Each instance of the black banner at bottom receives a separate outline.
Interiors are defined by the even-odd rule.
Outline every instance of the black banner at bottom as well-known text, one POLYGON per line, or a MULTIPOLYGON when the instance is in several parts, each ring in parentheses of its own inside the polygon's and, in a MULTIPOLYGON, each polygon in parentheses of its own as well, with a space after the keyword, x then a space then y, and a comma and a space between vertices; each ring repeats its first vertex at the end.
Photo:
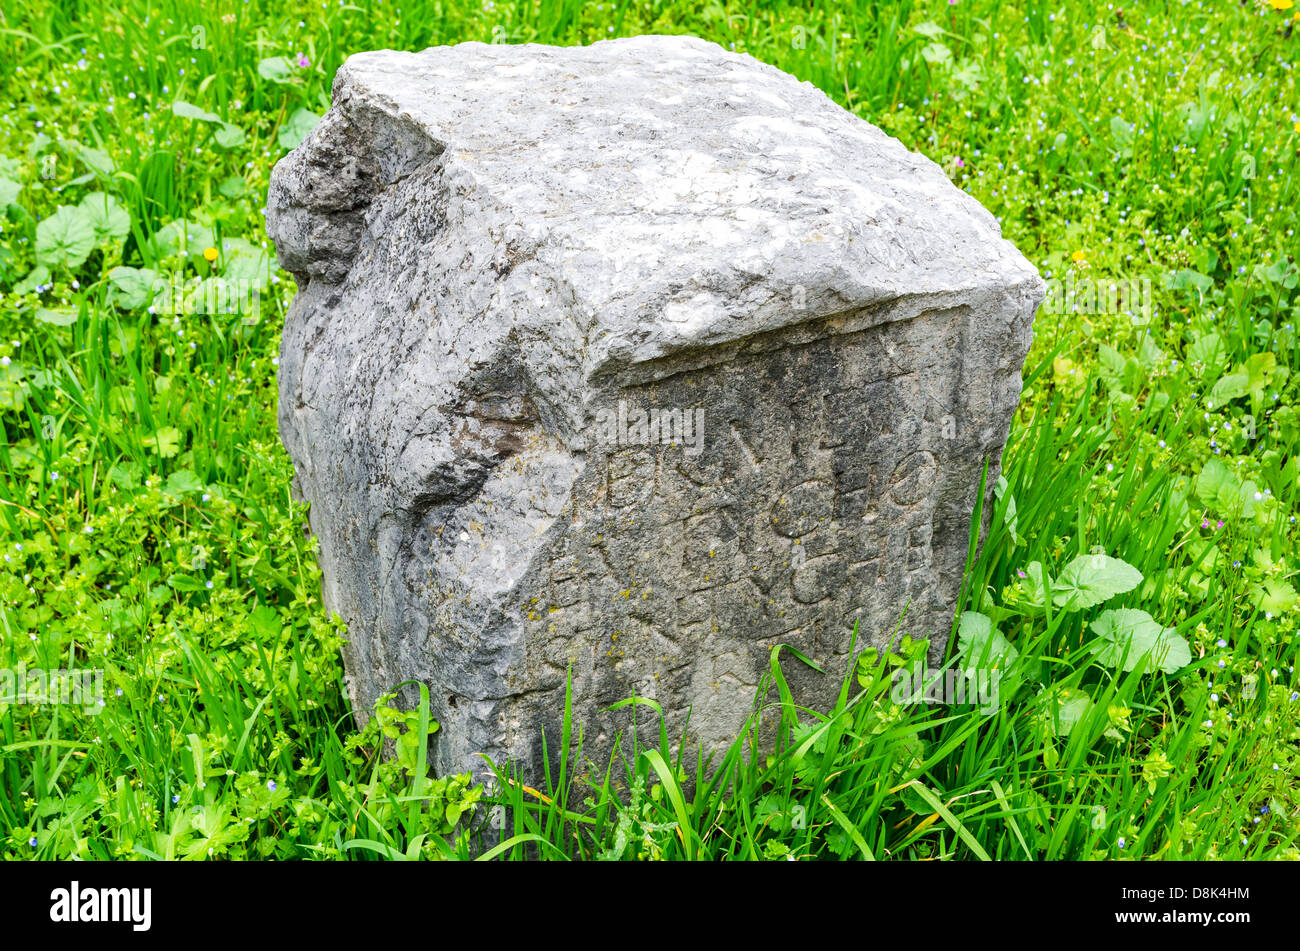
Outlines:
POLYGON ((978 929, 1007 936, 1036 934, 1182 936, 1193 930, 1228 942, 1261 925, 1278 933, 1293 926, 1300 869, 1285 864, 1171 863, 999 863, 987 866, 952 863, 677 865, 530 867, 530 863, 473 865, 388 863, 30 863, 0 865, 0 905, 7 928, 84 937, 103 931, 128 940, 246 932, 257 939, 337 937, 340 919, 355 925, 382 921, 385 938, 409 926, 412 936, 429 934, 429 912, 440 905, 464 921, 511 929, 550 930, 558 914, 579 914, 588 927, 605 917, 617 927, 660 918, 664 924, 706 901, 717 921, 774 925, 789 915, 792 926, 809 914, 869 922, 893 919, 943 931, 978 929))

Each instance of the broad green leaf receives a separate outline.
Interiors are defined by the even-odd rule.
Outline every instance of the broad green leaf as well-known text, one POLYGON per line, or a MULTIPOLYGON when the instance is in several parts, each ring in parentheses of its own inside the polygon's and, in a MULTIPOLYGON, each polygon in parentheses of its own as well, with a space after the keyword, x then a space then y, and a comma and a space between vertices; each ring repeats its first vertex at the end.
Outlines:
POLYGON ((1197 338, 1187 350, 1187 362, 1204 367, 1205 374, 1212 374, 1227 363, 1227 356, 1225 348, 1219 333, 1209 333, 1197 338))
POLYGON ((1178 109, 1183 142, 1193 143, 1198 142, 1204 135, 1208 124, 1215 114, 1215 106, 1194 101, 1182 104, 1178 109))
POLYGON ((1300 274, 1295 264, 1287 260, 1285 256, 1280 256, 1268 266, 1257 265, 1254 270, 1254 275, 1285 289, 1290 289, 1295 287, 1300 274))
POLYGON ((117 169, 115 163, 106 152, 88 147, 82 147, 78 152, 78 156, 85 165, 95 172, 105 176, 110 175, 117 169))
POLYGON ((1219 406, 1230 401, 1244 396, 1248 393, 1250 385, 1250 377, 1244 372, 1239 371, 1224 375, 1215 383, 1210 392, 1209 397, 1214 406, 1219 406))
POLYGON ((235 258, 260 253, 261 249, 245 238, 223 238, 220 247, 222 261, 229 261, 235 258))
POLYGON ((1137 359, 1140 366, 1149 369, 1153 368, 1163 361, 1165 355, 1154 342, 1149 335, 1144 335, 1140 341, 1138 346, 1137 359))
POLYGON ((1099 372, 1108 389, 1121 392, 1125 390, 1125 373, 1127 361, 1117 350, 1102 342, 1099 346, 1099 372))
POLYGON ((7 410, 20 410, 26 402, 28 388, 24 382, 25 371, 21 364, 16 362, 12 362, 7 365, 0 365, 0 409, 7 410))
POLYGON ((140 484, 143 473, 141 464, 137 462, 125 461, 113 464, 109 469, 108 474, 110 481, 120 489, 129 493, 136 489, 140 484))
POLYGON ((231 123, 222 123, 221 127, 217 130, 214 136, 216 142, 224 148, 232 149, 241 146, 245 141, 244 131, 231 123))
POLYGON ((168 256, 184 252, 193 255, 200 255, 206 248, 214 246, 215 239, 210 228, 185 220, 177 220, 164 225, 153 238, 155 248, 160 256, 168 256))
POLYGON ((1253 515, 1256 507, 1255 494, 1260 490, 1254 480, 1247 479, 1242 484, 1232 510, 1239 511, 1242 516, 1248 518, 1253 515))
POLYGON ((1275 354, 1271 352, 1264 352, 1251 355, 1247 360, 1243 369, 1248 379, 1247 388, 1248 392, 1257 399, 1263 396, 1276 370, 1277 359, 1275 354))
POLYGON ((278 83, 288 83, 292 81, 293 75, 293 69, 288 59, 282 56, 274 56, 262 60, 258 63, 257 70, 261 78, 278 83))
POLYGON ((1282 579, 1269 579, 1264 582, 1262 586, 1255 587, 1252 592, 1254 602, 1256 607, 1275 616, 1281 615, 1288 611, 1297 603, 1298 598, 1296 590, 1291 585, 1282 579))
POLYGON ((263 249, 254 247, 244 242, 246 246, 235 250, 224 248, 225 262, 222 272, 223 277, 232 282, 245 281, 261 289, 265 289, 269 284, 271 261, 270 253, 263 249))
POLYGON ((51 309, 47 308, 39 308, 34 315, 37 320, 45 323, 60 326, 68 326, 76 322, 77 316, 76 312, 68 308, 51 309))
POLYGON ((244 178, 237 175, 232 175, 222 181, 218 188, 220 194, 229 199, 237 199, 250 194, 250 190, 244 178))
POLYGON ((990 618, 978 612, 964 611, 960 617, 958 630, 959 646, 963 656, 963 670, 996 669, 1006 670, 1018 658, 1019 653, 996 628, 990 618))
POLYGON ((33 137, 27 148, 26 153, 29 159, 34 158, 43 152, 53 144, 54 140, 42 132, 37 132, 33 137))
POLYGON ((899 797, 904 806, 915 815, 926 816, 934 812, 930 805, 916 790, 917 782, 910 782, 899 791, 899 797))
POLYGON ((952 77, 954 81, 969 89, 973 89, 985 79, 985 73, 979 62, 973 59, 964 59, 958 67, 953 70, 952 77))
POLYGON ((96 244, 125 237, 130 229, 130 216, 114 197, 101 192, 87 194, 78 205, 85 212, 95 234, 96 244))
POLYGON ((1125 149, 1132 146, 1135 126, 1118 115, 1111 118, 1109 126, 1113 140, 1118 148, 1125 149))
POLYGON ((0 178, 0 212, 9 205, 15 202, 22 188, 21 184, 8 178, 0 178))
POLYGON ((170 458, 176 455, 179 451, 182 439, 182 434, 177 428, 169 426, 159 429, 155 435, 145 437, 142 441, 145 446, 156 452, 163 458, 170 458))
MULTIPOLYGON (((95 174, 101 176, 110 176, 116 169, 116 165, 112 158, 105 152, 71 141, 63 141, 59 143, 64 151, 74 156, 95 174)), ((85 181, 94 176, 88 176, 85 181)))
POLYGON ((1214 457, 1206 463, 1197 479, 1196 490, 1198 497, 1206 507, 1220 514, 1237 513, 1248 517, 1253 514, 1256 506, 1254 496, 1259 487, 1253 480, 1242 481, 1222 462, 1214 457))
POLYGON ((134 310, 151 303, 154 297, 154 284, 158 279, 158 273, 151 269, 137 269, 132 267, 120 266, 112 269, 108 275, 114 291, 113 299, 116 304, 126 310, 134 310))
POLYGON ((13 287, 13 293, 20 294, 35 293, 37 286, 44 286, 49 284, 51 275, 48 267, 37 265, 26 276, 13 287))
POLYGON ((187 574, 179 573, 171 575, 167 580, 167 584, 179 591, 199 591, 203 590, 205 586, 203 581, 187 574))
POLYGON ((38 223, 36 230, 36 253, 38 262, 50 267, 60 266, 72 269, 83 263, 96 245, 95 233, 90 217, 83 209, 61 205, 55 213, 38 223))
POLYGON ((946 45, 935 42, 929 44, 922 49, 921 54, 924 59, 929 63, 933 65, 938 65, 947 63, 952 60, 952 52, 946 45))
POLYGON ((320 116, 305 109, 297 109, 279 130, 277 138, 281 147, 290 151, 296 148, 311 131, 320 120, 320 116))
POLYGON ((1055 736, 1068 737, 1078 723, 1090 713, 1093 704, 1089 696, 1081 689, 1066 687, 1052 687, 1039 694, 1045 698, 1046 702, 1039 714, 1040 719, 1055 736))
POLYGON ((1170 274, 1166 280, 1167 288, 1175 290, 1191 288, 1197 292, 1198 296, 1204 294, 1213 287, 1213 279, 1194 270, 1183 269, 1170 274))
POLYGON ((1142 575, 1137 569, 1122 560, 1102 554, 1089 554, 1079 556, 1066 565, 1053 585, 1053 602, 1067 610, 1078 610, 1099 604, 1117 594, 1131 590, 1142 582, 1142 575))
POLYGON ((1206 507, 1218 512, 1226 512, 1234 510, 1239 502, 1241 487, 1241 482, 1233 472, 1219 459, 1211 458, 1204 466, 1196 481, 1196 493, 1198 498, 1206 507))
POLYGON ((178 99, 172 105, 172 112, 177 116, 183 118, 205 122, 222 122, 221 118, 217 115, 187 102, 178 99))
POLYGON ((1028 564, 1023 571, 1019 572, 1019 582, 1022 594, 1020 598, 1013 606, 1020 610, 1035 614, 1045 610, 1051 588, 1051 580, 1041 562, 1033 561, 1028 564))
POLYGON ((166 491, 178 495, 203 491, 204 485, 193 471, 188 469, 183 469, 172 473, 166 480, 166 491))
POLYGON ((1157 668, 1171 675, 1192 662, 1188 642, 1171 628, 1165 628, 1144 611, 1133 609, 1104 610, 1089 626, 1105 642, 1097 656, 1101 663, 1116 668, 1123 660, 1123 671, 1133 671, 1144 656, 1150 655, 1151 661, 1146 670, 1157 668))
POLYGON ((215 141, 224 148, 236 148, 245 142, 245 136, 243 130, 236 126, 221 119, 219 115, 202 109, 187 102, 179 100, 172 104, 172 112, 179 117, 216 124, 220 127, 214 133, 215 141))

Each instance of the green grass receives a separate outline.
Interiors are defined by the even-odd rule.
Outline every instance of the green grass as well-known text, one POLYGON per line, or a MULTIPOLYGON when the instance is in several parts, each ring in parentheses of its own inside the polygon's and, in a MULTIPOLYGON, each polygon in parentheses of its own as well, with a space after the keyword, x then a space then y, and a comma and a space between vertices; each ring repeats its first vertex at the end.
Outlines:
POLYGON ((479 829, 504 817, 493 856, 563 858, 1300 858, 1300 701, 1297 684, 1300 442, 1296 267, 1298 117, 1296 10, 1226 2, 1125 4, 1123 14, 1070 0, 1052 14, 981 0, 945 4, 468 2, 103 4, 11 1, 0 15, 0 202, 0 668, 103 668, 107 703, 96 716, 73 706, 0 704, 0 858, 237 857, 371 858, 466 857, 479 829), (990 536, 969 569, 953 664, 979 665, 970 648, 988 645, 1005 680, 997 711, 893 702, 890 678, 917 647, 906 644, 853 665, 834 711, 794 711, 782 682, 793 655, 775 657, 759 715, 783 724, 777 751, 754 750, 749 732, 707 764, 681 761, 648 701, 636 702, 643 726, 603 780, 580 774, 581 724, 550 740, 560 766, 539 789, 517 783, 502 763, 495 790, 427 773, 428 708, 386 709, 359 731, 341 689, 340 630, 320 608, 318 570, 275 429, 275 355, 292 284, 266 252, 262 208, 271 167, 326 107, 332 73, 350 52, 471 41, 573 43, 646 32, 695 33, 788 70, 933 159, 989 209, 1044 276, 1151 281, 1151 306, 1104 314, 1082 305, 1041 311, 990 536), (252 280, 264 288, 259 315, 150 312, 142 286, 172 276, 252 280), (1166 644, 1187 642, 1186 663, 1114 656, 1107 638, 1122 610, 1143 612, 1166 644), (1089 574, 1066 566, 1093 551, 1118 559, 1089 574))

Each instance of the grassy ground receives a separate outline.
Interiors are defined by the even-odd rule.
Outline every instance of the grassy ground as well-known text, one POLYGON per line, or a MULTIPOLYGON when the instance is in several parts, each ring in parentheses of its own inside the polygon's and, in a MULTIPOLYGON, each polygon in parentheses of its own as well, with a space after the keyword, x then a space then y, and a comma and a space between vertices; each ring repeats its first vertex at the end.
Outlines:
MULTIPOLYGON (((1107 4, 1065 0, 1054 14, 986 0, 945 3, 579 3, 572 0, 310 3, 259 0, 91 3, 8 0, 0 17, 0 292, 0 668, 103 668, 104 708, 0 703, 0 854, 4 857, 432 857, 466 853, 464 830, 505 817, 502 855, 559 857, 1300 858, 1300 702, 1296 677, 1300 363, 1296 326, 1297 11, 1289 1, 1107 4), (327 107, 331 75, 349 52, 469 41, 576 43, 642 32, 695 33, 793 72, 936 161, 1001 219, 1006 234, 1074 299, 1041 312, 991 536, 970 573, 954 664, 997 667, 1005 677, 997 710, 895 703, 889 675, 908 658, 868 655, 847 673, 842 703, 811 727, 778 705, 791 739, 773 756, 740 757, 744 736, 688 800, 667 737, 627 753, 632 782, 576 783, 562 773, 535 791, 502 780, 495 794, 422 768, 427 713, 384 710, 359 734, 340 690, 339 629, 322 614, 313 548, 289 494, 290 467, 274 430, 278 331, 294 286, 267 254, 262 206, 271 167, 327 107), (262 288, 259 314, 174 313, 152 300, 151 282, 220 278, 262 288), (1133 286, 1117 304, 1089 299, 1087 280, 1133 286), (381 730, 399 739, 395 761, 377 758, 381 730)), ((553 738, 572 763, 579 739, 553 738)))

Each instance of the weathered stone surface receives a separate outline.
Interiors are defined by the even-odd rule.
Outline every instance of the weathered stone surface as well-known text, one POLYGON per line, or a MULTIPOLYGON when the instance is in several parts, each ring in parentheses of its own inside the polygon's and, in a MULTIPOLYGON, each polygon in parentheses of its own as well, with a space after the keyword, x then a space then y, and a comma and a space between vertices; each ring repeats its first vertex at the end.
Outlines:
POLYGON ((786 642, 823 665, 825 676, 788 664, 797 700, 816 708, 833 702, 856 618, 864 641, 881 643, 898 631, 947 639, 983 464, 995 482, 1043 283, 983 208, 949 182, 938 167, 783 72, 692 37, 642 37, 577 48, 467 44, 414 54, 384 51, 351 56, 335 78, 333 108, 302 146, 276 166, 269 200, 268 231, 300 287, 284 329, 280 368, 280 428, 320 542, 325 604, 349 623, 348 676, 359 710, 403 679, 430 684, 439 770, 481 769, 478 752, 537 770, 542 729, 556 749, 567 669, 572 666, 575 716, 598 757, 630 718, 604 708, 634 694, 658 699, 676 730, 691 707, 691 738, 710 746, 730 740, 748 712, 772 645, 786 642), (635 414, 674 409, 692 426, 671 445, 638 443, 635 414))

